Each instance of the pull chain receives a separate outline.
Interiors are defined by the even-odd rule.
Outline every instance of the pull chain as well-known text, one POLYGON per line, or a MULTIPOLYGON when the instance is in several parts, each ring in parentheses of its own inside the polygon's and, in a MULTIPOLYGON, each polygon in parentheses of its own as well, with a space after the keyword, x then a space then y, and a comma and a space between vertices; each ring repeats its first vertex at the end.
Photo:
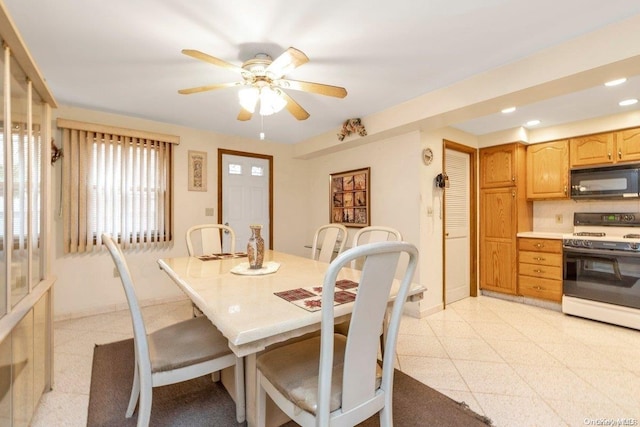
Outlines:
POLYGON ((264 116, 260 115, 261 121, 261 131, 259 135, 261 141, 265 139, 264 126, 264 116))

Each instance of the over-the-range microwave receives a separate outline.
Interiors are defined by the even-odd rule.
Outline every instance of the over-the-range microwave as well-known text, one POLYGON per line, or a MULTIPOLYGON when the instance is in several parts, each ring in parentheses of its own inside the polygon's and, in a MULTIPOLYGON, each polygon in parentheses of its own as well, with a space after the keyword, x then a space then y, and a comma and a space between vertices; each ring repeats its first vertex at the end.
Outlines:
POLYGON ((638 198, 640 189, 640 164, 634 164, 632 165, 624 165, 593 168, 577 169, 571 170, 571 199, 611 199, 638 198))

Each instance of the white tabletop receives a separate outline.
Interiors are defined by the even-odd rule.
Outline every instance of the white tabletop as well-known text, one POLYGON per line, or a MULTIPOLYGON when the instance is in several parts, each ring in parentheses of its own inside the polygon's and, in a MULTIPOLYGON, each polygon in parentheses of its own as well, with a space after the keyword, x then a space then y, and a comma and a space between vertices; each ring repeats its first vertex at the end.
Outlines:
MULTIPOLYGON (((274 343, 283 341, 319 329, 322 311, 310 312, 275 295, 276 292, 321 285, 329 264, 275 251, 265 251, 265 262, 276 262, 281 265, 275 273, 263 275, 239 275, 229 272, 233 267, 247 261, 247 257, 204 261, 194 257, 185 257, 162 259, 158 261, 160 266, 178 285, 216 326, 229 341, 230 348, 239 356, 245 356, 261 350, 274 343)), ((353 302, 335 306, 336 319, 352 312, 353 302)), ((360 271, 344 268, 340 274, 339 279, 359 280, 360 271)), ((421 294, 425 289, 416 285, 411 295, 421 294)))

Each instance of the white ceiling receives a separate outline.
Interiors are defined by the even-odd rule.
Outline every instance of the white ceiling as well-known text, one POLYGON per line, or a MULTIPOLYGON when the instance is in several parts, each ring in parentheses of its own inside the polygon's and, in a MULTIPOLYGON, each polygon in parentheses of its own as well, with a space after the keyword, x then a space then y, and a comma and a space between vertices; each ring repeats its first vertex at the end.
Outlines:
MULTIPOLYGON (((17 27, 59 104, 110 112, 257 139, 262 125, 269 140, 291 144, 328 132, 336 132, 346 118, 368 116, 485 71, 518 61, 532 54, 640 13, 640 0, 404 0, 388 1, 354 0, 350 1, 224 0, 57 0, 3 0, 17 27), (236 87, 186 96, 178 94, 177 89, 241 80, 237 74, 180 54, 183 48, 199 50, 237 65, 261 52, 276 57, 291 45, 305 52, 311 61, 288 74, 289 78, 343 86, 349 91, 346 98, 340 99, 293 91, 287 92, 312 115, 306 121, 296 121, 286 110, 261 121, 257 113, 249 123, 235 120, 239 110, 236 87)), ((477 135, 520 126, 530 118, 539 118, 544 126, 622 112, 616 103, 623 98, 640 97, 640 77, 635 77, 616 89, 600 87, 521 107, 513 115, 494 114, 455 125, 477 135)))

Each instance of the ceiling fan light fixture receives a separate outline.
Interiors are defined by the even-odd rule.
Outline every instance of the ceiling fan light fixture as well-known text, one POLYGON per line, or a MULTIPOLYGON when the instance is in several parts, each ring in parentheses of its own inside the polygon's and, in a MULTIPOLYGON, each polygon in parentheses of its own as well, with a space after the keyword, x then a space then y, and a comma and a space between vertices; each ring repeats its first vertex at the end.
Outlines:
POLYGON ((287 102, 282 95, 282 93, 278 88, 274 89, 270 87, 262 87, 260 90, 260 115, 265 116, 271 115, 276 113, 282 110, 286 106, 287 102))
POLYGON ((239 102, 242 108, 252 113, 254 112, 258 99, 260 95, 260 90, 256 87, 247 87, 242 89, 238 92, 239 102))

